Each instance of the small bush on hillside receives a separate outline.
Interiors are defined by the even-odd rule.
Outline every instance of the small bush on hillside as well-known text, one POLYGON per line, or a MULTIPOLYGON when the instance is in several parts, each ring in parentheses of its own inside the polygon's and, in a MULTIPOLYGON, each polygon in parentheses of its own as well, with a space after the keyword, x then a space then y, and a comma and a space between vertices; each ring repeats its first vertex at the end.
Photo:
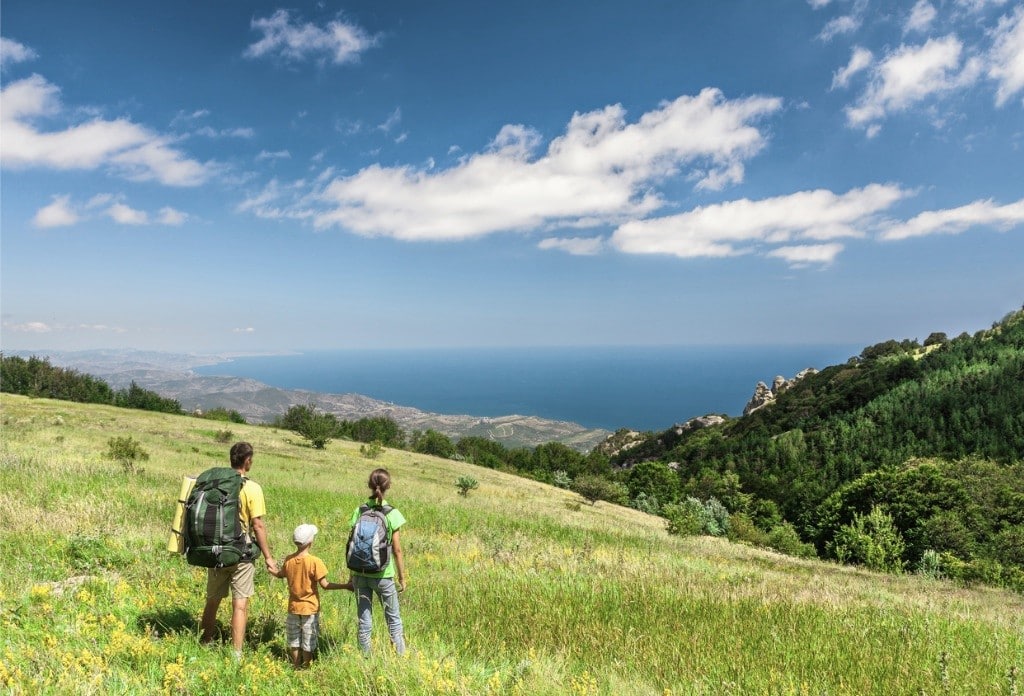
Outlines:
POLYGON ((800 558, 813 558, 817 556, 816 550, 813 544, 802 542, 794 526, 788 522, 783 522, 776 526, 768 533, 767 546, 781 553, 800 558))
POLYGON ((659 515, 661 510, 661 506, 655 496, 649 496, 644 492, 641 491, 630 503, 630 507, 651 515, 659 515))
POLYGON ((768 533, 758 527, 750 517, 745 513, 735 513, 730 516, 730 524, 728 538, 732 541, 746 543, 758 547, 768 547, 768 533))
POLYGON ((364 457, 370 459, 375 459, 380 457, 383 453, 384 449, 380 441, 374 441, 360 446, 360 454, 364 457))
POLYGON ((339 426, 337 419, 333 414, 321 413, 311 410, 308 417, 300 423, 297 432, 309 441, 313 449, 325 449, 327 445, 336 434, 339 426))
POLYGON ((697 535, 726 536, 730 530, 730 513, 722 503, 713 497, 704 502, 693 497, 689 497, 681 503, 665 505, 662 510, 662 514, 669 522, 669 532, 673 534, 686 535, 697 535))
POLYGON ((628 490, 622 485, 599 476, 588 475, 577 478, 572 485, 572 490, 586 499, 589 504, 594 505, 599 499, 616 504, 623 504, 628 498, 628 490))
POLYGON ((666 518, 668 534, 682 536, 692 536, 701 534, 703 527, 702 521, 703 509, 698 500, 696 506, 691 503, 696 500, 691 498, 680 503, 666 504, 662 509, 662 515, 666 518))
POLYGON ((555 470, 552 475, 552 483, 557 487, 564 489, 570 489, 572 484, 572 479, 566 471, 562 470, 555 470))
POLYGON ((468 476, 461 476, 456 481, 456 486, 461 496, 468 496, 469 492, 478 488, 479 484, 475 478, 468 476))
POLYGON ((230 430, 219 430, 215 435, 216 442, 225 443, 231 442, 234 438, 234 433, 230 430))
POLYGON ((945 577, 942 566, 942 560, 940 552, 929 549, 924 552, 915 569, 917 574, 933 579, 940 579, 945 577))
POLYGON ((902 556, 905 544, 890 515, 880 507, 874 506, 867 515, 856 514, 852 523, 842 526, 829 546, 832 553, 840 562, 858 564, 879 572, 901 572, 903 568, 902 556))
POLYGON ((137 462, 149 460, 150 454, 141 448, 141 444, 130 436, 126 437, 115 437, 108 440, 108 449, 106 453, 107 458, 120 463, 124 471, 129 474, 139 473, 143 470, 137 467, 137 462))
POLYGON ((245 424, 246 420, 237 410, 231 409, 230 410, 223 407, 217 407, 205 412, 202 416, 204 419, 228 422, 240 424, 245 424))

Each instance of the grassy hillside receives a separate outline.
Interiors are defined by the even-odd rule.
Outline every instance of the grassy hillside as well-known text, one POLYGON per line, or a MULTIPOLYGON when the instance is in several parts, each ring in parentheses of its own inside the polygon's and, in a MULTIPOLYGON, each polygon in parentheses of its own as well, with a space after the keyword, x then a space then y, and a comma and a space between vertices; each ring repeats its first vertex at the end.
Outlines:
MULTIPOLYGON (((377 460, 364 459, 354 443, 332 442, 325 452, 308 449, 290 432, 168 415, 5 395, 0 406, 0 534, 2 626, 0 633, 0 686, 12 693, 56 693, 679 694, 761 694, 1018 693, 1024 680, 1024 597, 995 590, 968 590, 911 576, 886 576, 815 561, 802 561, 705 537, 668 537, 662 519, 608 504, 584 505, 566 491, 473 465, 390 450, 377 460), (363 496, 366 476, 378 464, 390 469, 395 483, 390 497, 410 520, 403 537, 411 583, 401 602, 410 652, 397 659, 381 641, 369 661, 356 654, 353 598, 348 592, 324 593, 320 659, 310 671, 293 673, 284 659, 285 584, 259 572, 249 623, 249 644, 244 662, 236 666, 228 647, 201 648, 196 627, 203 600, 203 573, 163 551, 181 477, 227 461, 222 428, 256 448, 253 476, 267 492, 271 545, 278 559, 290 552, 290 530, 305 520, 322 528, 315 549, 336 578, 342 574, 347 515, 363 496), (128 435, 138 440, 150 457, 135 474, 103 456, 110 438, 128 435), (454 481, 463 474, 476 478, 481 486, 467 497, 458 496, 454 481)), ((375 640, 385 639, 378 613, 375 640)))

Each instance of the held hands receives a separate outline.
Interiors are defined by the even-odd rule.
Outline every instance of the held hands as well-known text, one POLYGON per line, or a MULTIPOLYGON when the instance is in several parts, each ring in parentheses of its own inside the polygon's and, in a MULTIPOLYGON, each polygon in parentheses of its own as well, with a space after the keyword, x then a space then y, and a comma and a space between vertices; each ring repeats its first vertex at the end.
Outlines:
POLYGON ((277 576, 279 571, 275 560, 271 557, 265 559, 265 563, 267 571, 271 574, 277 576))

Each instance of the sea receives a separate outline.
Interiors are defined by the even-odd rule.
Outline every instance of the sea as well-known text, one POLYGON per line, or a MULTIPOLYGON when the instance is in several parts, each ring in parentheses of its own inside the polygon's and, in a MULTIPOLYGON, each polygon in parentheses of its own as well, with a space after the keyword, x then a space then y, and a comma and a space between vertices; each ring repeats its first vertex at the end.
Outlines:
POLYGON ((322 393, 355 393, 433 413, 487 417, 521 415, 573 422, 588 428, 660 431, 693 417, 713 413, 739 416, 760 380, 770 384, 777 374, 788 379, 809 366, 818 369, 843 363, 860 352, 861 346, 827 344, 790 346, 672 346, 331 350, 311 351, 286 355, 237 357, 222 363, 194 369, 199 375, 248 377, 278 388, 307 390, 322 393))

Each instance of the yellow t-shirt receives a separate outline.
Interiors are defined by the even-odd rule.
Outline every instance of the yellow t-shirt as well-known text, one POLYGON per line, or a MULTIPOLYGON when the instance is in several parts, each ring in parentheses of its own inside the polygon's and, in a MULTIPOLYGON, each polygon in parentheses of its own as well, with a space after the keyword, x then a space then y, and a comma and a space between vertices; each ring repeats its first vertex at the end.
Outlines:
POLYGON ((288 613, 305 616, 316 614, 319 610, 319 600, 318 591, 320 580, 327 576, 327 570, 323 561, 319 558, 309 554, 302 556, 290 556, 286 559, 283 568, 289 589, 288 613))
POLYGON ((249 478, 243 483, 239 496, 239 514, 244 533, 249 536, 251 541, 255 541, 251 532, 251 520, 267 515, 264 496, 261 486, 249 478))

